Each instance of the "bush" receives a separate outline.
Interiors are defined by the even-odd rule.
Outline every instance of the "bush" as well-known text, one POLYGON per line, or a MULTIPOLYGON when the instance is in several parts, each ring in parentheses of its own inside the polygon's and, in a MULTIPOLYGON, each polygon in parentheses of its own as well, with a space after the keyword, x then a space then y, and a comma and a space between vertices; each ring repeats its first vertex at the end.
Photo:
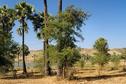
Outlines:
POLYGON ((89 56, 87 55, 82 55, 80 61, 79 59, 79 64, 81 68, 85 68, 84 67, 86 63, 89 59, 89 56))
POLYGON ((109 58, 111 57, 101 54, 97 54, 97 55, 91 57, 91 63, 94 64, 98 65, 98 70, 97 68, 98 72, 99 77, 102 69, 103 69, 104 65, 108 63, 109 62, 109 58))
POLYGON ((112 64, 112 71, 114 69, 118 69, 119 64, 120 62, 121 56, 114 54, 115 55, 111 55, 110 60, 110 61, 112 64))
POLYGON ((34 62, 34 67, 37 71, 42 73, 43 75, 44 73, 44 64, 42 56, 41 58, 35 59, 34 62))

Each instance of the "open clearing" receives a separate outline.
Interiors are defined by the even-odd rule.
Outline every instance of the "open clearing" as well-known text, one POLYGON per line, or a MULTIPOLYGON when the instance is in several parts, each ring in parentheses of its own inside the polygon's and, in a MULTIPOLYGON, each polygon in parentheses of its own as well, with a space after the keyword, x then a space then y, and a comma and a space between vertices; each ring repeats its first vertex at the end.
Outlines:
POLYGON ((69 80, 63 79, 57 79, 57 77, 55 76, 47 77, 43 77, 39 75, 34 75, 30 76, 27 78, 20 78, 16 79, 8 78, 7 77, 2 79, 0 79, 0 84, 126 84, 126 72, 122 72, 121 70, 114 70, 110 71, 112 70, 108 71, 110 70, 105 70, 101 72, 102 74, 102 76, 101 77, 97 77, 97 73, 96 70, 92 69, 93 70, 89 69, 91 70, 85 69, 87 70, 80 70, 74 75, 76 78, 76 79, 68 81, 69 80))
POLYGON ((15 79, 17 80, 12 79, 6 80, 8 79, 0 79, 0 84, 126 84, 126 76, 121 76, 119 77, 106 78, 98 79, 94 79, 96 80, 92 79, 86 80, 86 79, 74 81, 60 80, 58 81, 56 77, 49 77, 37 79, 15 79))

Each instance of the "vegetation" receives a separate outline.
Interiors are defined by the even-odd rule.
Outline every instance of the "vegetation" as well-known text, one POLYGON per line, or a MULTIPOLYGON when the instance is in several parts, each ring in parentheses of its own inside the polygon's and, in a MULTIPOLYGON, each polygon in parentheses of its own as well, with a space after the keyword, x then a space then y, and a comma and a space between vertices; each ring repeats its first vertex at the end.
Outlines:
MULTIPOLYGON (((74 48, 72 49, 76 48, 75 42, 77 41, 75 37, 75 36, 81 38, 83 41, 83 38, 79 32, 77 31, 82 30, 80 28, 83 24, 87 18, 88 17, 87 14, 79 9, 77 9, 73 6, 69 6, 71 7, 66 8, 66 10, 62 12, 62 14, 60 16, 60 22, 59 20, 59 16, 49 22, 52 24, 48 25, 52 27, 55 28, 51 30, 54 31, 51 35, 53 35, 53 37, 56 41, 57 42, 56 47, 58 53, 62 53, 63 50, 69 48, 74 48)), ((62 62, 59 56, 58 62, 59 60, 58 65, 58 76, 62 76, 63 67, 61 62, 62 62)))
POLYGON ((3 73, 8 71, 9 69, 13 67, 13 63, 14 63, 13 61, 15 57, 16 51, 17 43, 15 43, 12 39, 12 35, 11 31, 14 25, 14 19, 15 21, 14 14, 13 16, 14 11, 13 9, 7 8, 8 7, 4 5, 4 6, 0 8, 0 72, 4 72, 3 73))
POLYGON ((114 69, 118 69, 121 58, 121 56, 120 55, 116 55, 115 52, 112 56, 111 54, 110 60, 112 63, 112 71, 114 69))
MULTIPOLYGON (((88 55, 88 53, 86 56, 86 52, 82 53, 81 52, 81 48, 80 48, 75 44, 80 40, 84 40, 84 38, 82 34, 81 35, 82 27, 82 26, 86 24, 86 20, 89 18, 89 14, 87 12, 72 5, 67 7, 63 9, 62 5, 63 1, 62 0, 58 0, 58 14, 56 15, 52 15, 52 14, 48 12, 48 5, 47 0, 43 0, 44 10, 40 12, 34 10, 36 9, 31 5, 25 2, 20 2, 14 6, 16 7, 14 8, 9 8, 5 5, 3 5, 0 9, 0 73, 4 73, 9 79, 10 74, 9 72, 13 71, 14 78, 19 78, 24 77, 24 75, 27 75, 25 77, 41 77, 40 74, 45 76, 49 76, 56 75, 58 79, 59 78, 63 78, 74 79, 74 78, 79 79, 78 74, 79 73, 87 73, 84 71, 89 71, 88 74, 90 74, 94 73, 94 69, 98 71, 98 76, 102 77, 101 76, 101 71, 110 72, 108 69, 112 64, 112 70, 119 70, 119 65, 121 65, 121 61, 123 60, 124 62, 123 66, 123 70, 126 70, 126 47, 121 50, 120 49, 121 54, 117 54, 115 53, 111 54, 109 49, 108 42, 105 38, 100 38, 96 40, 94 45, 93 46, 95 53, 88 55), (34 30, 38 39, 42 41, 43 41, 43 50, 40 50, 38 55, 34 55, 37 53, 32 54, 32 57, 31 54, 34 51, 30 51, 29 46, 25 44, 25 34, 28 33, 29 26, 29 22, 31 22, 34 30), (22 44, 20 44, 14 41, 12 33, 13 33, 12 28, 13 30, 15 23, 18 23, 17 34, 21 36, 22 38, 22 44), (18 68, 20 67, 19 62, 19 57, 22 57, 23 69, 19 69, 19 71, 17 69, 15 66, 16 61, 18 60, 18 68), (32 66, 32 70, 26 67, 27 66, 32 66), (108 64, 107 69, 104 69, 105 65, 106 65, 108 64), (25 58, 28 58, 28 61, 25 60, 25 58), (23 71, 23 74, 19 72, 23 71), (77 63, 79 63, 79 67, 78 65, 77 63)), ((38 44, 36 45, 40 45, 42 44, 38 44)), ((85 78, 86 79, 89 77, 85 78)))
POLYGON ((34 12, 34 10, 32 6, 24 2, 22 2, 20 3, 15 6, 15 10, 16 10, 15 14, 17 17, 16 18, 20 23, 21 24, 17 30, 18 34, 22 36, 22 53, 23 57, 22 55, 23 59, 23 73, 26 74, 27 73, 25 61, 25 56, 24 51, 25 53, 24 49, 25 45, 24 47, 24 40, 25 42, 24 36, 25 38, 25 32, 28 32, 28 28, 27 21, 28 17, 34 12))
POLYGON ((126 71, 126 48, 122 48, 124 49, 121 51, 121 57, 124 61, 123 70, 126 71))
POLYGON ((84 55, 81 55, 81 59, 79 61, 80 67, 83 69, 87 62, 89 61, 90 57, 91 56, 86 55, 82 54, 84 55))
POLYGON ((100 71, 101 71, 103 66, 107 63, 108 63, 110 57, 109 56, 108 49, 109 51, 108 46, 108 44, 106 39, 102 38, 100 38, 97 40, 96 41, 94 45, 94 49, 98 50, 96 51, 98 52, 94 53, 94 56, 92 58, 92 62, 93 64, 97 64, 99 66, 98 70, 98 74, 100 77, 100 71))

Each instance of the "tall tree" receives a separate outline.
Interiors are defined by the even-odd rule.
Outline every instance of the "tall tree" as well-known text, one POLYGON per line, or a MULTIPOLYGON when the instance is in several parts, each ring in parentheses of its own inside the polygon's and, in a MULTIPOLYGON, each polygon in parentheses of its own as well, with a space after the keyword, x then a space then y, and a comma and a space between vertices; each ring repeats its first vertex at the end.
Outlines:
MULTIPOLYGON (((5 41, 8 40, 6 38, 8 38, 11 37, 11 33, 10 32, 12 30, 12 28, 14 26, 15 17, 14 17, 15 11, 13 9, 7 8, 7 6, 5 5, 3 7, 0 8, 0 30, 1 30, 2 43, 3 43, 3 45, 4 45, 5 41), (5 39, 6 39, 6 40, 5 39)), ((4 48, 4 46, 3 47, 4 48)))
POLYGON ((23 50, 22 48, 22 53, 23 57, 22 55, 23 59, 23 73, 26 74, 27 73, 25 61, 24 47, 24 40, 25 42, 24 36, 25 38, 25 32, 28 32, 28 28, 27 21, 28 17, 34 12, 34 8, 30 5, 25 2, 22 2, 20 3, 15 6, 16 12, 16 14, 17 18, 21 25, 20 26, 17 30, 19 35, 23 36, 22 37, 22 46, 23 50))
MULTIPOLYGON (((62 0, 59 0, 58 3, 58 11, 59 23, 60 21, 60 17, 62 13, 62 0)), ((61 63, 59 62, 61 62, 59 58, 57 64, 58 62, 58 65, 57 76, 61 76, 62 74, 62 66, 60 65, 61 63)), ((61 44, 59 39, 58 43, 59 45, 57 47, 58 51, 61 52, 60 45, 61 44)), ((58 37, 61 38, 61 36, 58 37)), ((62 31, 61 29, 60 31, 62 31)), ((60 32, 59 31, 59 33, 60 33, 60 32)))
POLYGON ((12 33, 11 31, 14 25, 15 17, 15 12, 14 10, 9 8, 5 5, 1 7, 0 10, 0 71, 2 71, 7 72, 5 71, 9 70, 10 67, 13 67, 14 54, 13 50, 16 48, 13 47, 11 47, 15 45, 14 41, 12 39, 12 33))
POLYGON ((49 64, 49 58, 48 60, 49 56, 48 49, 49 44, 48 39, 49 39, 48 34, 48 18, 49 16, 47 6, 48 8, 47 4, 47 0, 43 0, 44 2, 43 1, 44 5, 44 12, 41 13, 41 12, 33 14, 30 18, 30 21, 31 19, 34 27, 34 31, 37 33, 37 37, 40 39, 43 39, 44 40, 43 44, 44 54, 43 52, 44 60, 44 74, 46 75, 50 75, 51 74, 51 70, 49 64))
MULTIPOLYGON (((43 33, 44 39, 44 61, 45 71, 45 75, 51 75, 51 71, 49 70, 51 70, 49 64, 50 63, 48 58, 49 58, 48 48, 49 46, 48 38, 47 38, 45 33, 43 33)), ((48 11, 47 6, 48 8, 47 4, 47 0, 44 0, 44 29, 47 30, 48 26, 48 11)))
MULTIPOLYGON (((79 37, 79 38, 83 39, 82 35, 79 32, 82 30, 80 29, 83 23, 84 23, 88 16, 87 13, 83 12, 82 10, 78 9, 73 6, 69 6, 71 7, 66 8, 66 10, 62 12, 62 15, 59 11, 60 15, 59 13, 58 16, 55 16, 51 23, 52 23, 52 28, 54 28, 55 38, 55 39, 57 43, 57 50, 60 54, 64 49, 71 48, 76 48, 75 42, 77 41, 75 37, 79 37)), ((58 58, 59 56, 58 63, 58 71, 57 75, 60 76, 64 75, 62 73, 64 65, 61 63, 60 58, 61 57, 59 54, 58 58)))
POLYGON ((59 0, 58 7, 58 11, 59 17, 62 12, 62 0, 59 0))

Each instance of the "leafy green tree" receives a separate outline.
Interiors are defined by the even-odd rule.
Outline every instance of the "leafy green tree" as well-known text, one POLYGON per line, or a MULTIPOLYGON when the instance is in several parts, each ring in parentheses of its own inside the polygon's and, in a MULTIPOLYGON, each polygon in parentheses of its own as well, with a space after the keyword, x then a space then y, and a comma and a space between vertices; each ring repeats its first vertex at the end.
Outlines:
POLYGON ((15 13, 14 9, 12 9, 8 8, 5 4, 4 6, 0 8, 0 23, 1 21, 0 25, 1 29, 0 30, 4 32, 5 34, 6 32, 5 37, 7 33, 8 35, 9 33, 12 29, 12 28, 14 25, 15 17, 15 13))
POLYGON ((107 40, 103 38, 99 38, 98 41, 97 39, 93 47, 95 48, 93 49, 96 49, 98 53, 105 54, 105 55, 109 55, 108 52, 109 50, 107 40))
MULTIPOLYGON (((58 52, 62 52, 63 49, 70 47, 70 48, 74 48, 76 47, 75 42, 77 41, 75 37, 78 37, 82 39, 83 41, 83 39, 82 35, 77 31, 81 31, 81 29, 80 29, 83 23, 84 23, 88 16, 87 13, 86 13, 79 9, 77 9, 73 6, 68 7, 63 13, 62 11, 62 14, 60 16, 60 17, 61 18, 57 17, 53 20, 52 21, 52 25, 54 25, 54 37, 57 43, 57 46, 56 44, 58 52)), ((58 73, 59 71, 58 75, 61 76, 62 76, 62 70, 63 72, 62 68, 63 69, 62 63, 58 63, 58 73)), ((59 62, 61 62, 60 59, 59 57, 59 62)))
POLYGON ((93 64, 97 64, 99 66, 98 71, 99 76, 100 75, 100 71, 101 71, 103 66, 108 63, 110 57, 108 52, 109 50, 107 40, 103 38, 100 38, 97 40, 96 41, 93 47, 94 47, 94 50, 95 48, 97 52, 93 54, 95 55, 93 56, 91 61, 92 61, 93 64))
MULTIPOLYGON (((16 56, 17 52, 16 53, 17 49, 17 46, 18 44, 12 40, 9 40, 6 44, 5 42, 6 46, 5 45, 4 50, 1 51, 0 52, 1 53, 0 58, 1 58, 0 63, 0 67, 2 71, 0 72, 4 72, 9 71, 10 67, 12 70, 14 67, 13 63, 14 65, 14 60, 16 56), (5 53, 7 54, 2 54, 5 53)), ((1 46, 3 45, 0 45, 0 50, 1 50, 1 46)))
POLYGON ((15 17, 15 12, 14 10, 9 8, 5 5, 1 7, 0 10, 0 38, 1 36, 0 41, 0 72, 4 72, 9 71, 10 68, 13 67, 13 61, 15 57, 14 54, 13 50, 16 48, 12 46, 16 45, 15 44, 15 43, 12 39, 12 33, 11 31, 14 25, 15 17))
POLYGON ((21 24, 17 30, 17 31, 20 36, 22 36, 22 49, 23 47, 22 51, 23 49, 22 53, 23 57, 22 55, 23 59, 23 73, 26 74, 27 73, 25 61, 25 55, 24 44, 25 38, 24 40, 25 34, 25 32, 28 32, 28 29, 27 20, 30 15, 33 14, 34 10, 34 8, 30 5, 25 2, 22 2, 18 4, 15 6, 16 11, 16 15, 18 20, 20 23, 21 24))
MULTIPOLYGON (((86 12, 84 12, 80 9, 76 9, 76 8, 72 6, 70 7, 69 7, 61 14, 57 16, 49 16, 48 14, 48 25, 47 27, 49 28, 45 28, 45 23, 43 17, 43 13, 41 13, 33 15, 35 17, 31 17, 32 21, 33 20, 32 22, 34 26, 35 30, 37 30, 38 35, 39 37, 44 39, 47 38, 50 40, 52 40, 56 41, 57 45, 56 43, 56 50, 58 54, 58 57, 56 58, 60 58, 57 60, 59 60, 58 65, 58 73, 60 68, 61 70, 60 72, 62 73, 62 69, 63 69, 62 63, 59 63, 60 62, 61 62, 59 53, 62 53, 64 49, 69 48, 69 47, 72 48, 76 48, 75 42, 78 41, 74 38, 76 37, 80 37, 82 40, 83 38, 79 32, 80 31, 81 31, 80 27, 81 27, 87 18, 88 16, 86 12)), ((49 55, 50 55, 49 53, 52 52, 48 49, 45 51, 47 51, 49 55)), ((61 74, 60 74, 61 76, 63 75, 61 74)), ((50 61, 49 59, 48 61, 50 61)), ((49 46, 48 47, 49 49, 49 46)))
POLYGON ((69 76, 68 75, 69 68, 74 66, 74 64, 78 61, 80 61, 78 60, 82 57, 81 56, 78 49, 74 48, 67 47, 69 48, 64 49, 60 52, 57 51, 56 46, 50 46, 49 49, 50 53, 49 51, 50 57, 49 56, 51 64, 57 64, 57 62, 60 58, 60 63, 63 63, 61 65, 63 68, 62 76, 65 77, 69 76))
MULTIPOLYGON (((75 18, 75 17, 78 18, 78 21, 80 20, 80 24, 81 24, 81 21, 85 19, 82 19, 82 18, 87 17, 86 13, 82 13, 82 11, 80 10, 82 14, 82 17, 81 17, 81 15, 80 16, 77 15, 78 17, 75 16, 72 16, 72 14, 74 15, 73 13, 75 12, 72 13, 68 13, 69 11, 66 10, 64 13, 62 13, 62 0, 59 0, 59 13, 58 13, 58 16, 54 16, 54 18, 52 17, 51 20, 49 19, 49 21, 48 22, 49 24, 48 24, 49 29, 48 30, 47 32, 50 32, 51 34, 50 34, 52 36, 52 38, 54 38, 56 41, 57 42, 57 50, 58 52, 61 53, 62 49, 67 48, 67 47, 72 47, 75 48, 75 45, 73 41, 75 41, 74 34, 80 37, 82 37, 79 33, 75 32, 74 27, 76 29, 76 27, 78 27, 79 28, 79 25, 77 26, 77 24, 79 24, 79 22, 77 23, 77 19, 76 20, 74 19, 74 21, 73 22, 68 21, 68 19, 75 18), (71 15, 71 17, 68 17, 69 15, 71 15), (71 25, 74 24, 74 26, 71 25), (76 22, 75 24, 74 21, 76 22), (80 19, 81 18, 81 20, 80 19), (76 26, 75 25, 76 24, 76 26), (52 29, 52 28, 54 28, 52 29), (84 16, 83 16, 84 15, 84 16), (79 17, 80 17, 80 18, 79 17), (53 18, 53 19, 52 19, 53 18), (71 28, 71 29, 70 28, 71 28), (73 28, 73 29, 72 28, 73 28), (51 32, 50 31, 51 31, 51 32), (72 34, 73 34, 73 35, 72 34)), ((61 62, 60 59, 58 60, 58 73, 57 72, 58 76, 62 76, 62 69, 63 68, 62 65, 61 65, 62 63, 60 63, 61 62)), ((74 7, 71 7, 71 10, 73 11, 73 10, 76 10, 76 9, 74 9, 74 7), (73 9, 73 10, 72 10, 73 9)), ((75 15, 79 12, 79 10, 77 10, 75 15)), ((69 8, 70 9, 70 8, 69 8)), ((83 23, 83 22, 82 22, 83 23)), ((81 26, 81 25, 80 25, 81 26)))
MULTIPOLYGON (((84 39, 80 33, 78 33, 82 30, 80 29, 81 27, 84 23, 88 16, 88 14, 80 9, 75 8, 76 7, 72 6, 69 7, 63 12, 57 16, 50 16, 48 19, 48 30, 46 30, 46 34, 49 34, 45 36, 50 36, 48 37, 56 41, 57 45, 56 43, 56 48, 58 52, 58 53, 62 53, 63 50, 70 47, 71 48, 76 48, 75 42, 77 42, 76 38, 74 37, 78 37, 82 39, 82 40, 84 39)), ((60 55, 57 57, 59 58, 58 61, 58 72, 57 74, 58 76, 62 76, 63 68, 62 63, 59 62, 63 62, 60 59, 60 55)))
POLYGON ((9 38, 10 41, 11 36, 11 32, 12 28, 14 25, 15 18, 14 15, 15 11, 14 10, 9 8, 5 5, 4 6, 0 8, 0 35, 1 39, 0 37, 1 43, 2 45, 3 43, 3 50, 4 48, 4 44, 5 46, 4 42, 5 44, 9 38))

